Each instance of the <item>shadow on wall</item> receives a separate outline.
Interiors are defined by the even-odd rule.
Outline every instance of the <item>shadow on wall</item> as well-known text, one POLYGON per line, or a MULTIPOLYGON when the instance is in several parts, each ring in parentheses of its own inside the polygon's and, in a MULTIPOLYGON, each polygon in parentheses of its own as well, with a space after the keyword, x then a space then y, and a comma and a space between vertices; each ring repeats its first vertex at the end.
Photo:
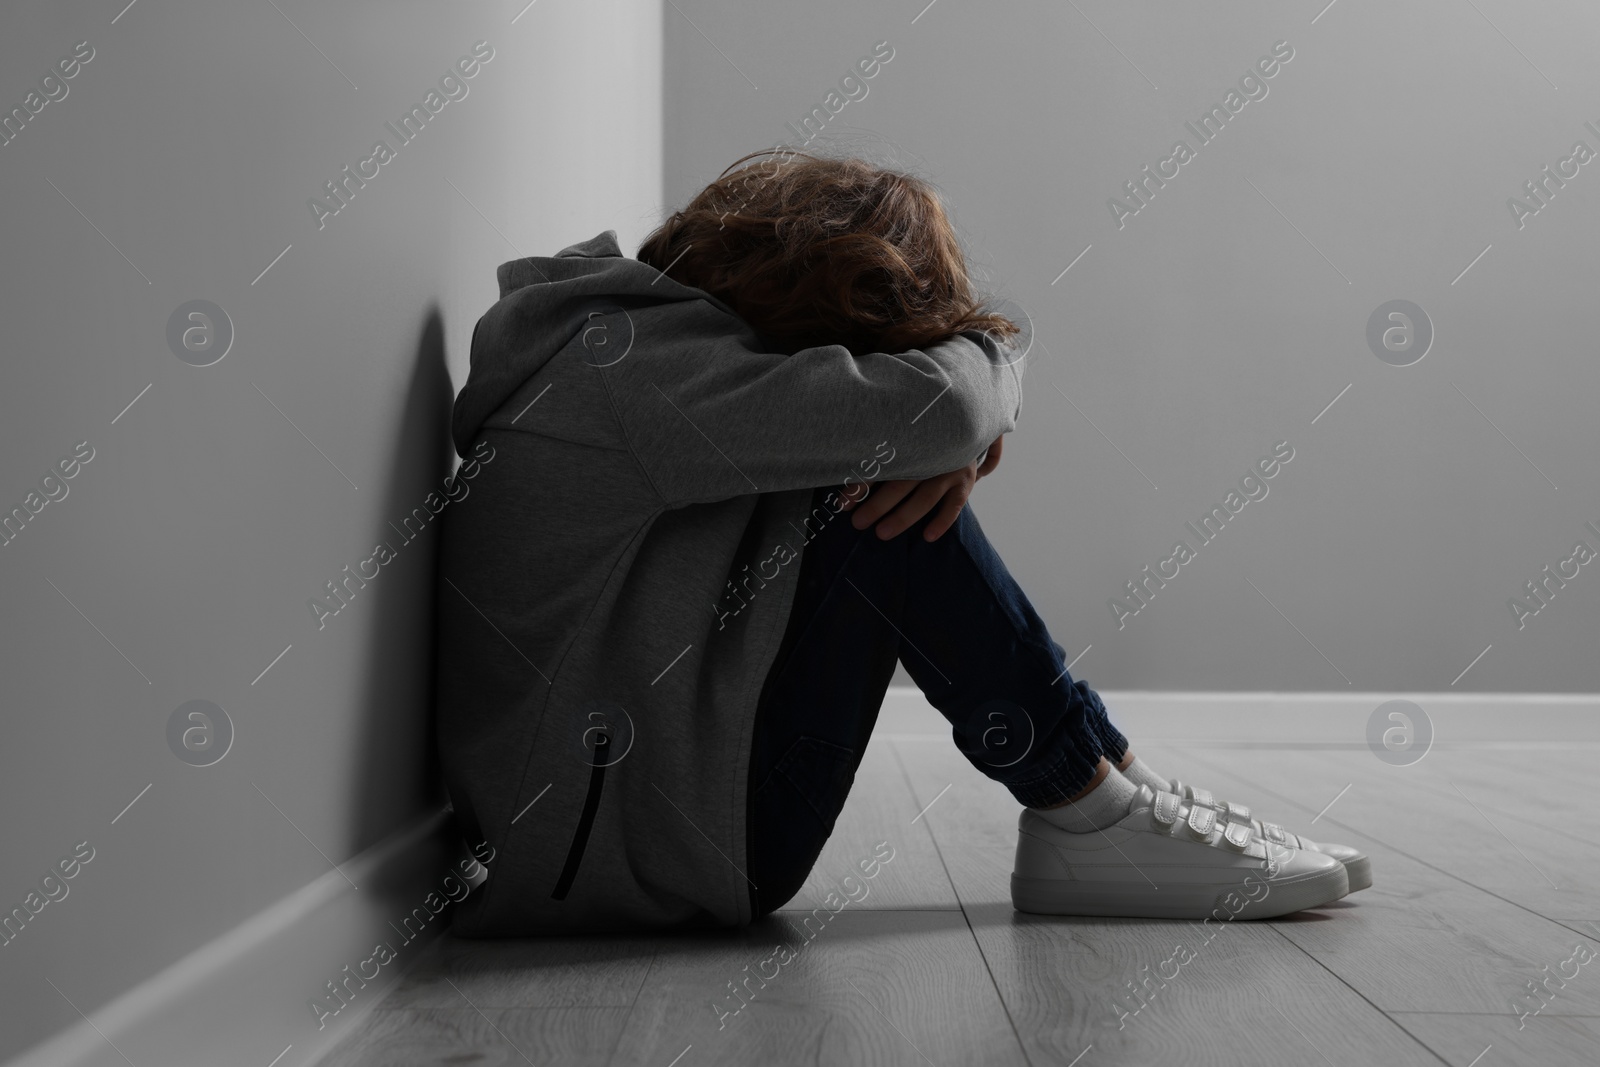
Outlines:
MULTIPOLYGON (((365 687, 360 702, 358 762, 351 777, 350 809, 355 813, 356 849, 364 848, 413 821, 425 811, 440 809, 446 801, 433 742, 433 709, 436 560, 438 536, 431 522, 422 534, 406 544, 392 529, 374 535, 392 545, 399 555, 397 575, 381 575, 372 589, 375 620, 366 654, 365 687)), ((428 492, 437 490, 454 465, 449 429, 454 393, 446 362, 442 317, 436 304, 424 316, 383 499, 382 514, 396 523, 421 505, 428 492)))

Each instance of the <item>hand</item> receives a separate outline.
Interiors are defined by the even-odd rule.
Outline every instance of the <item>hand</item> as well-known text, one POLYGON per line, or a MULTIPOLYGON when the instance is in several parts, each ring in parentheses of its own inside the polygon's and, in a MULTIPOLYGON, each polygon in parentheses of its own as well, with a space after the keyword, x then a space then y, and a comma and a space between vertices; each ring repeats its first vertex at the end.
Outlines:
POLYGON ((842 510, 855 511, 851 521, 856 529, 863 530, 876 523, 876 534, 882 540, 889 540, 903 532, 937 507, 938 513, 925 525, 924 540, 934 542, 954 524, 977 481, 994 470, 1000 461, 1004 437, 995 440, 988 448, 980 464, 977 459, 962 468, 926 479, 892 480, 875 483, 863 504, 860 495, 853 499, 847 495, 842 510))
POLYGON ((993 442, 986 451, 981 464, 978 468, 976 473, 978 478, 985 476, 993 471, 998 465, 1000 461, 1003 447, 1003 435, 993 442))

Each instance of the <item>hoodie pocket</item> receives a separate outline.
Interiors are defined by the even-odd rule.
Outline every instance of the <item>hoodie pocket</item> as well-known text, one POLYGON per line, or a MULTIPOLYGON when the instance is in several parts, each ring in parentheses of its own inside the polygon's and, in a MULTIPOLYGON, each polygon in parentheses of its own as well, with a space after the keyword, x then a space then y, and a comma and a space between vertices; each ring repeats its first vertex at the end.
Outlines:
POLYGON ((592 828, 602 794, 606 767, 609 757, 610 735, 603 731, 595 731, 593 765, 584 806, 563 868, 551 897, 556 900, 564 900, 568 894, 582 860, 592 828))

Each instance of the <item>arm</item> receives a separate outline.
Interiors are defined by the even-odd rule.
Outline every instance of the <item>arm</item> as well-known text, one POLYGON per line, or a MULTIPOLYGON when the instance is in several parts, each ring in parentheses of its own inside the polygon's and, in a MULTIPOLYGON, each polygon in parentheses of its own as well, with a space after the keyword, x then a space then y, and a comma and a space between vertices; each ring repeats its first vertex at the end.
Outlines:
POLYGON ((1020 355, 1027 350, 1025 337, 1006 345, 979 333, 966 333, 920 350, 854 355, 840 345, 819 346, 788 355, 758 351, 748 331, 732 332, 727 315, 705 305, 688 305, 655 327, 674 331, 670 342, 652 346, 643 335, 634 356, 601 371, 631 448, 666 502, 673 506, 790 489, 840 484, 846 477, 924 479, 962 468, 1013 427, 1020 408, 1020 355))

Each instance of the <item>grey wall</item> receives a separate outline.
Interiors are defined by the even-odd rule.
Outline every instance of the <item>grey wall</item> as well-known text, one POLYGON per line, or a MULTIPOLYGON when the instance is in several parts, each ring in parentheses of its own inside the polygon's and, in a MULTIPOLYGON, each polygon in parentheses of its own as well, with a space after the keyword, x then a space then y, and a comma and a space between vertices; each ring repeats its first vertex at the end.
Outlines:
POLYGON ((0 150, 5 355, 0 388, 0 506, 24 506, 41 478, 80 441, 94 457, 74 472, 0 550, 0 658, 5 729, 0 772, 0 905, 18 907, 55 863, 85 840, 95 855, 0 953, 0 1060, 86 1013, 443 801, 427 754, 433 531, 405 545, 392 528, 452 471, 445 424, 476 319, 496 298, 495 265, 615 229, 635 248, 660 207, 660 8, 642 0, 525 4, 142 1, 134 5, 10 3, 0 22, 0 105, 29 108, 29 91, 67 95, 39 105, 0 150), (236 732, 225 758, 203 769, 179 760, 165 733, 173 709, 198 698, 220 705, 236 732), (195 298, 221 306, 236 334, 221 362, 194 367, 168 347, 168 316, 195 298), (494 53, 407 145, 385 130, 481 39, 494 53), (306 602, 386 539, 399 554, 320 631, 306 602), (321 229, 307 202, 382 137, 396 153, 321 229), (36 84, 83 40, 94 55, 66 81, 36 84))
POLYGON ((1581 141, 1600 152, 1600 80, 1594 62, 1600 11, 1580 1, 1374 4, 1363 0, 1186 4, 1019 0, 752 5, 726 0, 680 0, 666 14, 667 196, 678 205, 741 153, 799 139, 790 131, 880 39, 895 55, 811 142, 909 168, 941 186, 989 287, 1025 306, 1038 326, 1021 426, 974 500, 979 516, 1070 658, 1092 645, 1073 672, 1099 686, 1194 689, 1594 691, 1600 676, 1592 641, 1600 618, 1600 580, 1587 565, 1522 626, 1508 602, 1582 540, 1598 551, 1594 406, 1599 162, 1585 166, 1520 228, 1506 201, 1581 141), (1364 338, 1369 315, 1394 298, 1420 304, 1437 332, 1430 351, 1410 367, 1380 362, 1364 338), (1281 440, 1295 457, 1205 546, 1185 530, 1281 440), (1280 39, 1295 53, 1208 145, 1186 131, 1280 39), (1196 155, 1121 228, 1106 202, 1182 138, 1196 155), (1122 629, 1109 602, 1183 537, 1197 553, 1122 629))

